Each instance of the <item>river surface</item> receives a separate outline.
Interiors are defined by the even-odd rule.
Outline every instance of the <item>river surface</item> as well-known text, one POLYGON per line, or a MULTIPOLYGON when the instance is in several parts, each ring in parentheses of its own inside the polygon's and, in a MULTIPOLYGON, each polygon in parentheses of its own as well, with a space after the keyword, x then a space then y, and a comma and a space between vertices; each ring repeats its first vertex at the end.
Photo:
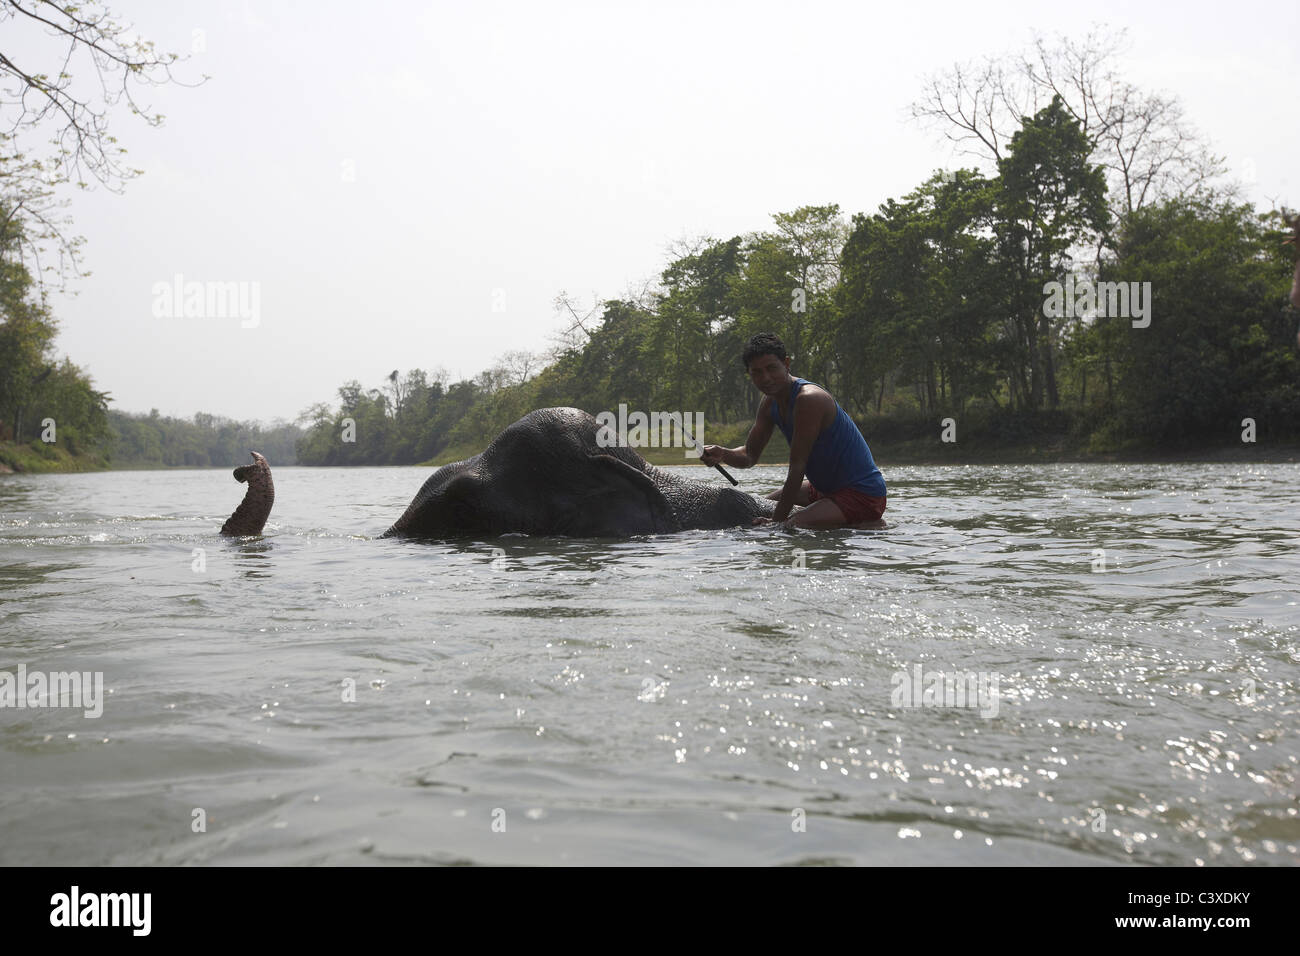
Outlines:
MULTIPOLYGON (((103 675, 98 718, 89 694, 23 698, 60 707, 0 706, 0 864, 1000 864, 1295 865, 1299 863, 1300 467, 1293 465, 1074 465, 887 468, 889 530, 872 532, 739 529, 609 540, 513 537, 445 545, 378 540, 429 474, 427 468, 275 469, 277 501, 264 538, 230 542, 215 534, 244 492, 227 470, 0 476, 0 679, 72 671, 103 675)), ((744 490, 767 491, 784 479, 783 467, 737 472, 744 490)), ((695 465, 687 476, 723 480, 695 465)))

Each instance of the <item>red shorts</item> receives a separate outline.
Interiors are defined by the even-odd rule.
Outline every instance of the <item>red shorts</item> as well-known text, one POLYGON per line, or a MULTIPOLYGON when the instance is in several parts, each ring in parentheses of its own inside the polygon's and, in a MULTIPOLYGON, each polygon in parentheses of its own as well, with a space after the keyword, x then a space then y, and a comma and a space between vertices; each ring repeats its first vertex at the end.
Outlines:
POLYGON ((845 488, 827 495, 823 495, 809 483, 809 497, 810 503, 824 497, 828 498, 834 502, 844 515, 846 524, 857 524, 861 522, 879 520, 882 516, 886 506, 886 497, 870 496, 851 488, 845 488))

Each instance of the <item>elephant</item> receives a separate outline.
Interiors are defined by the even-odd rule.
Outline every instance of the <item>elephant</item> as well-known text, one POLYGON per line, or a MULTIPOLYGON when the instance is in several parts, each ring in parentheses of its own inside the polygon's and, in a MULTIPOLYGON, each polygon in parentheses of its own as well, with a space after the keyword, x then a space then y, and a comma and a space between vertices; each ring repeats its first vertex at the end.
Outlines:
MULTIPOLYGON (((450 538, 515 533, 580 537, 618 537, 696 529, 718 529, 751 525, 756 517, 771 518, 777 502, 730 488, 683 478, 648 463, 628 446, 603 446, 597 439, 602 427, 589 413, 573 407, 536 409, 506 428, 477 456, 439 468, 423 484, 408 508, 381 537, 450 538)), ((253 464, 235 468, 234 478, 249 485, 243 501, 220 530, 223 536, 261 535, 275 498, 269 463, 260 453, 252 452, 253 464)), ((883 521, 850 527, 881 527, 883 521)))
POLYGON ((603 447, 596 438, 602 426, 584 410, 563 407, 534 410, 505 429, 479 455, 441 468, 428 478, 404 513, 381 537, 443 538, 512 533, 582 537, 610 537, 751 525, 754 517, 771 517, 776 503, 727 487, 686 479, 650 465, 629 446, 603 447))

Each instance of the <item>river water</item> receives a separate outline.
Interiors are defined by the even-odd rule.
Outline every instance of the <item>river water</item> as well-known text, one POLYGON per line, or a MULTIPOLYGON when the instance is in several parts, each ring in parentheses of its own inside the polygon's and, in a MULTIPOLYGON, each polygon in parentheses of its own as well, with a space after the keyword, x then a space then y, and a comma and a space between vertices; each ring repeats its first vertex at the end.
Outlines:
MULTIPOLYGON (((277 503, 263 539, 227 542, 215 533, 243 495, 228 470, 0 476, 0 674, 102 673, 101 716, 86 716, 91 697, 24 697, 60 707, 0 707, 0 864, 1143 864, 1300 864, 1297 726, 1300 722, 1300 467, 1292 465, 1076 465, 889 468, 888 531, 700 531, 616 541, 513 537, 443 545, 377 539, 422 484, 428 469, 275 469, 277 503)), ((765 466, 737 474, 747 491, 775 488, 785 469, 765 466)), ((696 465, 688 477, 722 479, 696 465)))

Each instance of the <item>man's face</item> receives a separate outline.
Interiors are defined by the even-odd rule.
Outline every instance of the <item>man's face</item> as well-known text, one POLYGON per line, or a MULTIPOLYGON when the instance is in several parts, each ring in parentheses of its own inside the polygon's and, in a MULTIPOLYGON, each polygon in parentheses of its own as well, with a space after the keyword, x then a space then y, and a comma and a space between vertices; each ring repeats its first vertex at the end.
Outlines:
POLYGON ((756 356, 749 364, 748 371, 752 382, 763 394, 770 395, 778 393, 789 381, 789 357, 783 360, 772 354, 756 356))

